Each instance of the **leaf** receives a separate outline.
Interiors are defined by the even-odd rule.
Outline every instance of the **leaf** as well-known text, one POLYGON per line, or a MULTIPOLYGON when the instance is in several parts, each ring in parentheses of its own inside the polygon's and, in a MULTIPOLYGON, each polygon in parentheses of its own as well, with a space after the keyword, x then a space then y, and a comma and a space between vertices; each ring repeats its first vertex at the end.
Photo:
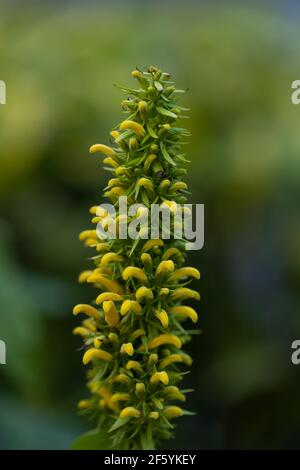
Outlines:
POLYGON ((72 450, 107 450, 111 449, 111 443, 108 439, 106 434, 104 431, 100 431, 97 429, 85 433, 76 438, 72 444, 71 447, 72 450))
POLYGON ((147 124, 147 130, 150 136, 154 138, 155 139, 159 138, 158 137, 154 130, 152 128, 148 122, 147 124))
POLYGON ((166 150, 164 145, 163 142, 160 142, 160 145, 161 151, 163 155, 163 156, 168 163, 173 166, 176 166, 175 162, 173 160, 166 150))
POLYGON ((128 418, 118 418, 109 430, 109 432, 111 432, 122 427, 123 426, 132 418, 130 417, 126 417, 128 418))
POLYGON ((154 84, 155 88, 160 92, 163 91, 163 87, 161 83, 157 81, 155 81, 154 84))
POLYGON ((177 119, 177 115, 174 113, 166 109, 161 107, 158 107, 156 108, 159 113, 165 116, 175 119, 177 119))

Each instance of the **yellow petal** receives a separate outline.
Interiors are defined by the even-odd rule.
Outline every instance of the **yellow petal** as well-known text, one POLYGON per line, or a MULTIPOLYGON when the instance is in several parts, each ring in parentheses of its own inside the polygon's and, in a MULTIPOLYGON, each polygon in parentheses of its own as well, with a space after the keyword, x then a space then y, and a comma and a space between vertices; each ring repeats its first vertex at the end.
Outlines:
POLYGON ((134 121, 128 120, 124 120, 120 125, 120 129, 130 129, 134 131, 135 133, 141 137, 144 137, 145 135, 145 131, 142 125, 134 121))
POLYGON ((91 360, 96 359, 101 359, 107 361, 112 361, 113 357, 110 353, 107 352, 100 349, 96 349, 90 348, 92 349, 87 350, 84 355, 82 361, 84 365, 88 364, 91 360))
POLYGON ((154 298, 153 293, 151 289, 144 286, 140 286, 142 287, 139 287, 135 294, 136 300, 139 301, 145 298, 151 300, 154 298))
POLYGON ((161 261, 156 270, 155 275, 158 275, 163 273, 170 272, 174 271, 175 267, 173 261, 169 260, 165 261, 161 261))
POLYGON ((137 302, 129 299, 124 301, 123 302, 121 306, 120 312, 122 316, 126 315, 127 313, 131 311, 138 314, 142 311, 141 305, 137 302))
POLYGON ((111 147, 101 144, 95 144, 90 147, 89 152, 93 154, 93 153, 100 152, 108 156, 115 156, 116 154, 116 153, 111 147))
POLYGON ((183 415, 183 411, 180 407, 176 406, 169 406, 164 409, 164 413, 167 418, 170 419, 182 416, 183 415))
POLYGON ((113 402, 126 401, 130 400, 131 396, 129 393, 116 393, 112 395, 111 400, 113 402))
POLYGON ((155 312, 155 316, 159 319, 161 323, 164 328, 168 328, 169 324, 169 318, 167 312, 164 310, 160 310, 162 311, 157 311, 155 312))
POLYGON ((110 301, 108 300, 115 301, 122 301, 123 299, 124 298, 120 295, 114 292, 103 292, 105 293, 101 293, 96 299, 96 304, 101 304, 105 301, 110 301))
POLYGON ((197 322, 198 318, 198 316, 196 312, 192 307, 186 306, 174 306, 176 307, 172 307, 169 311, 169 313, 173 314, 177 314, 185 316, 189 318, 195 323, 197 322))
POLYGON ((73 309, 73 313, 74 315, 78 315, 79 313, 83 313, 95 319, 95 320, 99 320, 100 319, 100 315, 99 311, 95 308, 87 304, 77 304, 73 309))
POLYGON ((175 256, 181 256, 181 252, 176 248, 174 247, 166 250, 162 257, 163 260, 168 260, 170 257, 175 256))
POLYGON ((173 345, 179 349, 181 348, 182 344, 180 339, 176 336, 172 334, 162 334, 152 339, 148 344, 148 348, 151 349, 158 347, 165 344, 169 344, 173 345))
POLYGON ((149 239, 144 245, 142 249, 142 252, 146 252, 153 248, 153 247, 157 247, 165 245, 164 244, 164 242, 160 239, 149 239))
POLYGON ((170 355, 163 359, 160 363, 160 368, 163 369, 164 369, 171 364, 178 362, 182 363, 183 361, 183 359, 181 355, 179 354, 170 354, 170 355))
POLYGON ((106 265, 112 262, 116 262, 124 260, 123 259, 123 257, 112 252, 111 252, 104 254, 101 259, 100 265, 103 266, 108 266, 106 265))
POLYGON ((153 190, 153 184, 151 180, 147 178, 143 177, 138 180, 137 185, 143 187, 147 189, 153 190))
POLYGON ((113 292, 118 293, 121 295, 123 291, 121 287, 118 283, 117 281, 111 280, 99 274, 93 274, 88 277, 87 282, 100 284, 109 290, 113 292))
POLYGON ((129 418, 127 417, 139 418, 141 414, 141 412, 135 408, 133 407, 127 407, 123 409, 120 414, 120 418, 129 418))
POLYGON ((200 279, 200 273, 196 268, 190 267, 184 267, 174 271, 170 276, 170 280, 173 281, 181 279, 187 277, 192 277, 196 279, 200 279))
POLYGON ((118 324, 119 320, 119 315, 116 309, 115 305, 113 301, 109 300, 110 301, 104 301, 102 306, 104 311, 105 317, 106 322, 109 326, 114 327, 118 324))
POLYGON ((172 299, 174 300, 176 300, 181 299, 179 300, 188 299, 193 299, 198 300, 200 299, 200 295, 197 291, 184 287, 182 287, 177 289, 172 292, 172 299))
POLYGON ((120 351, 121 353, 125 353, 130 356, 133 356, 134 352, 134 349, 132 343, 125 343, 121 345, 120 351))
POLYGON ((84 337, 90 335, 91 332, 86 328, 80 326, 78 327, 77 327, 73 329, 73 333, 74 335, 78 335, 84 337))
POLYGON ((128 267, 123 271, 122 276, 125 281, 133 277, 139 280, 144 283, 147 283, 147 277, 145 273, 141 268, 135 267, 128 267))
POLYGON ((167 373, 168 372, 162 371, 160 372, 156 372, 151 376, 150 381, 151 384, 155 384, 159 382, 163 383, 164 385, 168 385, 169 383, 169 377, 167 373))

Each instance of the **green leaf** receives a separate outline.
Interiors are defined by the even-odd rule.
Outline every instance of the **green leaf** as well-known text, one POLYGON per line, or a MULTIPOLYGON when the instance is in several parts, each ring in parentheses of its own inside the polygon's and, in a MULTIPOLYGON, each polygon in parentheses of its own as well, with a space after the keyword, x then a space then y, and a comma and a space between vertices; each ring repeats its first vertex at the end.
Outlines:
POLYGON ((155 88, 160 92, 163 91, 163 87, 161 83, 157 81, 155 81, 154 84, 155 88))
POLYGON ((120 428, 126 424, 131 418, 132 417, 128 417, 126 418, 118 418, 109 430, 109 432, 111 432, 120 428))
POLYGON ((177 119, 177 115, 174 113, 166 109, 161 107, 158 107, 156 108, 159 113, 165 116, 175 119, 177 119))
POLYGON ((177 166, 176 165, 175 163, 171 157, 168 153, 162 141, 160 144, 161 151, 163 155, 163 156, 168 163, 173 166, 177 166))
POLYGON ((104 431, 100 431, 97 429, 85 433, 81 435, 75 439, 71 446, 71 450, 107 450, 111 449, 111 443, 108 439, 106 434, 104 431))

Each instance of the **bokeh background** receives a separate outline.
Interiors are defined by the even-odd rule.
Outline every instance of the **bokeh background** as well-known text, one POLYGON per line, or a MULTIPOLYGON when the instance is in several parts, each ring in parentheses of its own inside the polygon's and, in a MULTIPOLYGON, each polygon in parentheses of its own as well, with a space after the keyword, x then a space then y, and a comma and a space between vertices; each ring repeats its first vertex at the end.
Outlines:
POLYGON ((130 70, 156 64, 176 77, 178 87, 190 89, 182 100, 182 105, 191 107, 191 119, 186 123, 193 135, 189 145, 191 163, 188 180, 193 194, 191 201, 205 203, 205 249, 190 254, 190 262, 201 270, 202 278, 197 287, 201 290, 200 325, 202 332, 188 348, 195 359, 192 370, 185 380, 187 386, 195 389, 188 402, 188 408, 197 412, 196 416, 179 419, 176 437, 166 446, 181 449, 269 449, 300 448, 300 368, 291 364, 291 342, 300 337, 300 217, 300 108, 291 104, 291 82, 300 78, 299 9, 296 2, 150 2, 30 2, 2 2, 0 17, 0 78, 7 83, 7 104, 0 109, 0 336, 7 343, 7 365, 0 367, 0 449, 66 449, 77 435, 93 426, 76 413, 76 401, 85 395, 84 374, 78 340, 70 334, 76 323, 71 314, 73 304, 91 300, 91 290, 77 283, 77 275, 88 263, 88 253, 78 240, 78 233, 89 225, 88 207, 98 201, 106 178, 99 159, 88 156, 88 147, 95 142, 108 142, 108 131, 122 119, 120 101, 123 97, 113 83, 131 84, 130 70))

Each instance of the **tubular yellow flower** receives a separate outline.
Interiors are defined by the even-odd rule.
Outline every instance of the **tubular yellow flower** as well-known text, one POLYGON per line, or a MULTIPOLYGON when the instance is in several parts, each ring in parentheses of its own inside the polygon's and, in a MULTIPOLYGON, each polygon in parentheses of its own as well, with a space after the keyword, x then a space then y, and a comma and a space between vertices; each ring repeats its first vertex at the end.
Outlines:
POLYGON ((176 281, 187 277, 192 277, 196 279, 200 279, 200 273, 196 268, 190 267, 184 267, 176 270, 171 274, 169 279, 172 281, 176 281))
POLYGON ((156 270, 155 276, 163 273, 170 272, 174 271, 175 267, 173 261, 169 260, 165 261, 161 261, 156 270))
POLYGON ((83 313, 95 319, 95 320, 99 320, 101 316, 100 315, 99 311, 95 308, 87 304, 77 304, 73 309, 73 314, 76 315, 83 313))
POLYGON ((116 130, 112 130, 110 133, 111 137, 114 137, 112 138, 117 139, 120 135, 120 133, 116 130))
POLYGON ((109 165, 116 168, 118 165, 118 163, 111 157, 107 157, 105 158, 104 158, 103 162, 105 165, 109 165))
POLYGON ((177 248, 173 247, 166 250, 162 257, 163 260, 167 260, 173 256, 181 256, 181 254, 179 250, 177 248))
POLYGON ((150 179, 143 177, 144 178, 140 178, 137 183, 139 187, 140 186, 143 187, 147 189, 152 190, 154 189, 152 181, 150 179))
POLYGON ((97 240, 97 235, 96 230, 83 230, 79 235, 79 240, 83 241, 89 238, 91 238, 97 240))
POLYGON ((164 245, 164 242, 160 239, 149 239, 144 245, 142 249, 142 252, 146 252, 150 250, 155 247, 160 247, 164 245))
POLYGON ((109 252, 111 253, 106 253, 106 254, 102 256, 100 264, 102 265, 100 266, 107 266, 109 263, 114 262, 118 262, 123 260, 123 257, 119 255, 115 254, 117 253, 109 252))
POLYGON ((171 419, 182 416, 183 415, 183 411, 180 407, 176 406, 169 406, 164 409, 164 413, 167 419, 171 419))
POLYGON ((170 180, 166 179, 164 180, 160 183, 159 188, 161 191, 165 191, 171 184, 170 180))
POLYGON ((141 412, 135 408, 133 407, 125 407, 120 413, 120 418, 139 418, 141 414, 141 412))
POLYGON ((108 187, 111 188, 117 186, 122 186, 122 183, 119 178, 111 178, 108 182, 108 187))
POLYGON ((187 184, 184 182, 177 182, 172 185, 171 184, 170 191, 171 192, 181 190, 186 190, 187 188, 187 184))
POLYGON ((125 269, 122 274, 123 279, 126 281, 130 278, 132 278, 132 277, 137 279, 144 283, 147 283, 147 277, 145 273, 141 268, 131 266, 126 268, 125 269))
POLYGON ((88 364, 91 360, 96 359, 100 359, 106 361, 111 361, 113 360, 113 356, 109 353, 100 349, 92 348, 88 350, 87 350, 84 355, 82 361, 84 365, 88 364))
POLYGON ((154 296, 153 297, 153 293, 151 289, 144 286, 140 286, 142 287, 139 287, 135 294, 136 299, 138 302, 144 299, 152 300, 154 296))
POLYGON ((177 289, 172 292, 172 299, 174 300, 178 300, 178 299, 182 300, 187 299, 191 299, 200 300, 200 294, 196 291, 188 288, 182 287, 177 289))
POLYGON ((179 354, 170 354, 170 355, 163 359, 160 363, 160 367, 161 369, 165 369, 167 367, 171 364, 178 362, 183 362, 183 357, 179 354))
POLYGON ((131 395, 127 393, 116 393, 112 395, 111 400, 113 402, 125 401, 129 401, 131 397, 131 395))
POLYGON ((88 277, 92 274, 92 271, 90 270, 86 270, 82 272, 81 272, 78 278, 78 282, 81 283, 86 282, 88 277))
POLYGON ((145 131, 142 125, 134 121, 128 120, 126 120, 122 122, 119 127, 123 130, 130 129, 134 131, 135 133, 141 137, 144 137, 145 135, 145 131))
POLYGON ((142 309, 140 304, 138 302, 131 300, 124 300, 121 306, 120 313, 123 317, 124 316, 129 312, 133 312, 137 314, 141 313, 142 309))
POLYGON ((89 152, 92 154, 98 152, 99 152, 105 155, 112 157, 112 156, 116 156, 116 152, 110 147, 102 144, 95 144, 90 147, 89 152))
POLYGON ((134 349, 132 343, 125 343, 121 345, 120 351, 121 353, 125 353, 130 356, 133 356, 134 352, 134 349))
POLYGON ((99 274, 92 274, 87 278, 87 282, 92 283, 96 283, 101 285, 113 292, 117 293, 121 295, 123 291, 121 287, 118 283, 117 281, 107 279, 107 278, 99 274))
POLYGON ((169 383, 169 377, 167 373, 168 372, 162 371, 160 372, 156 372, 151 376, 150 381, 151 384, 155 384, 160 382, 164 385, 168 385, 169 383))
POLYGON ((127 362, 126 367, 127 370, 133 370, 139 373, 143 373, 143 369, 140 363, 136 361, 131 360, 127 362))
POLYGON ((157 159, 157 156, 154 154, 149 154, 144 163, 144 166, 145 170, 148 170, 153 162, 153 161, 157 159))
POLYGON ((176 400, 184 402, 186 399, 185 395, 182 393, 181 392, 178 387, 174 386, 168 386, 164 388, 163 393, 166 396, 170 399, 172 400, 176 400))
POLYGON ((105 315, 105 319, 108 325, 112 327, 115 327, 119 322, 119 315, 116 309, 115 305, 113 301, 109 300, 110 301, 104 301, 102 306, 105 315))
POLYGON ((78 408, 81 409, 87 409, 91 408, 92 404, 90 400, 80 400, 78 403, 78 408))
POLYGON ((101 304, 105 301, 110 301, 108 300, 115 301, 122 301, 123 299, 124 298, 120 295, 114 292, 105 292, 101 294, 96 298, 96 304, 101 304))
POLYGON ((186 306, 174 306, 176 307, 172 307, 169 311, 169 313, 173 314, 177 314, 185 316, 189 318, 195 323, 197 322, 198 318, 198 316, 196 312, 192 307, 186 306))
POLYGON ((77 327, 73 329, 73 333, 74 335, 78 335, 84 337, 89 336, 91 332, 86 328, 82 327, 78 326, 80 327, 77 327))
POLYGON ((120 374, 119 374, 112 379, 112 382, 116 382, 124 384, 129 384, 131 380, 128 376, 122 373, 120 374))
POLYGON ((159 419, 159 413, 157 411, 154 411, 150 412, 148 416, 150 418, 148 419, 152 419, 156 420, 159 419))
POLYGON ((155 316, 159 319, 161 323, 164 328, 168 328, 169 324, 169 318, 167 312, 165 310, 155 311, 155 316))
POLYGON ((176 336, 172 334, 162 334, 153 339, 148 343, 148 347, 149 349, 153 349, 162 345, 169 344, 173 345, 177 348, 180 349, 182 345, 181 340, 176 336))
POLYGON ((146 388, 144 383, 136 383, 135 388, 135 390, 138 396, 139 395, 144 394, 146 392, 146 388))
POLYGON ((170 212, 174 214, 176 214, 178 210, 178 206, 176 202, 174 201, 165 200, 160 206, 162 208, 170 209, 169 210, 170 212))

